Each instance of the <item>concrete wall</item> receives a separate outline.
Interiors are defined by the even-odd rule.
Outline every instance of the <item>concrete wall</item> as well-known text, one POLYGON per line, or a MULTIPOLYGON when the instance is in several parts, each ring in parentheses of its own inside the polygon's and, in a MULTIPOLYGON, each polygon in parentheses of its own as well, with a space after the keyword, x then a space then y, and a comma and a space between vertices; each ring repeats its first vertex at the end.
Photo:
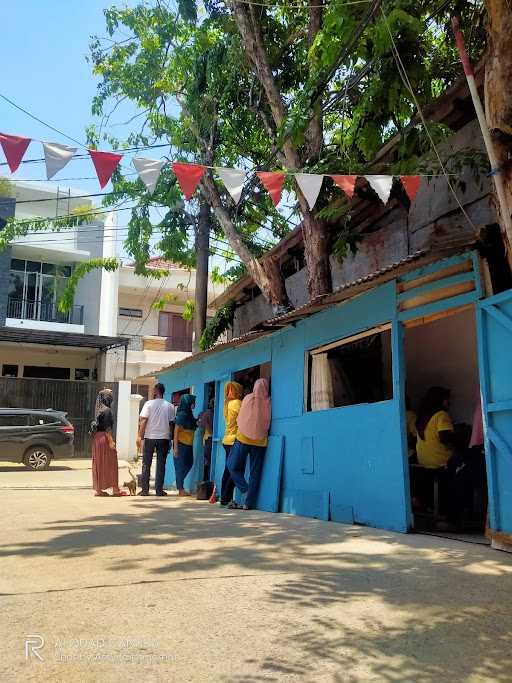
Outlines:
MULTIPOLYGON (((100 309, 103 304, 101 294, 102 270, 94 270, 81 279, 77 287, 74 304, 84 306, 84 319, 85 333, 90 334, 99 334, 99 327, 100 309)), ((90 258, 101 258, 103 253, 104 227, 102 223, 97 222, 92 226, 88 226, 87 231, 77 233, 77 248, 80 250, 85 250, 90 252, 90 258)))
MULTIPOLYGON (((194 363, 162 373, 159 377, 170 392, 192 386, 198 398, 197 411, 203 408, 204 385, 212 380, 217 382, 217 396, 222 396, 224 383, 233 372, 265 362, 272 362, 272 436, 284 436, 284 465, 280 507, 282 511, 343 521, 351 521, 403 531, 407 529, 409 516, 408 485, 405 475, 400 393, 398 387, 398 334, 393 336, 394 399, 373 404, 349 406, 311 413, 304 412, 304 359, 306 350, 334 341, 379 324, 394 320, 396 315, 395 281, 393 281, 353 300, 332 308, 252 343, 200 358, 194 363)), ((217 401, 216 432, 214 438, 215 478, 220 478, 224 464, 224 457, 220 440, 224 428, 220 401, 217 401)), ((201 446, 199 434, 195 443, 196 463, 200 460, 201 446)))
MULTIPOLYGON (((492 182, 485 174, 475 175, 475 170, 465 166, 451 178, 457 197, 464 207, 473 225, 462 214, 444 176, 433 178, 423 178, 419 191, 408 212, 402 207, 393 208, 374 221, 367 221, 364 226, 365 233, 355 256, 350 254, 341 263, 331 256, 333 288, 338 287, 389 265, 436 242, 454 239, 476 237, 475 229, 496 221, 496 215, 489 195, 492 189, 492 182)), ((261 295, 236 310, 233 331, 233 337, 241 335, 272 315, 271 308, 261 295)), ((477 122, 471 122, 451 137, 449 141, 438 147, 443 158, 449 158, 454 152, 468 149, 479 150, 484 149, 477 122)), ((306 273, 304 269, 286 279, 286 287, 290 300, 294 307, 307 303, 306 273)), ((456 170, 448 165, 448 170, 456 170)))
POLYGON ((473 413, 479 392, 479 378, 477 352, 475 314, 472 309, 464 312, 406 330, 405 335, 406 369, 407 390, 414 407, 417 407, 423 395, 430 386, 439 385, 450 389, 452 393, 450 412, 455 421, 472 424, 473 413))
POLYGON ((2 364, 11 364, 18 365, 18 377, 23 377, 23 369, 25 365, 35 366, 71 368, 70 378, 74 380, 74 370, 88 368, 91 372, 91 380, 94 369, 100 369, 100 354, 91 349, 79 349, 75 350, 58 347, 26 344, 21 348, 18 344, 4 343, 0 345, 0 372, 2 364))
MULTIPOLYGON (((0 327, 5 325, 7 309, 8 291, 10 267, 11 255, 11 248, 5 250, 0 252, 0 327)), ((15 199, 0 197, 0 229, 3 224, 3 220, 13 216, 15 212, 15 199)))

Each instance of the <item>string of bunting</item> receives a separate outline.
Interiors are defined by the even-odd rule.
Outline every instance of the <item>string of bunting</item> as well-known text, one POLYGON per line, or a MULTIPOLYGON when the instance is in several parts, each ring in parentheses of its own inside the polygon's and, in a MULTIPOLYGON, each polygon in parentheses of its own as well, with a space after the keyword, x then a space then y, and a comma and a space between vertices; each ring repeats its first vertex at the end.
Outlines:
MULTIPOLYGON (((394 175, 363 175, 319 174, 257 171, 256 175, 276 206, 280 203, 284 184, 287 175, 293 175, 310 208, 314 208, 322 187, 324 176, 328 175, 350 200, 353 196, 357 177, 364 177, 385 205, 391 193, 394 175)), ((11 173, 16 172, 31 142, 36 141, 42 143, 48 181, 69 163, 79 149, 58 143, 39 141, 24 137, 0 133, 0 144, 4 152, 11 173)), ((208 167, 204 165, 174 161, 171 165, 185 198, 190 201, 207 168, 212 168, 224 184, 235 204, 239 203, 248 172, 240 169, 217 167, 208 167)), ((94 149, 88 149, 101 189, 106 186, 123 157, 121 153, 99 151, 94 149)), ((169 162, 141 157, 133 157, 132 162, 141 180, 151 194, 155 191, 162 169, 169 162)), ((421 175, 399 175, 400 181, 411 202, 415 199, 421 183, 421 175)))

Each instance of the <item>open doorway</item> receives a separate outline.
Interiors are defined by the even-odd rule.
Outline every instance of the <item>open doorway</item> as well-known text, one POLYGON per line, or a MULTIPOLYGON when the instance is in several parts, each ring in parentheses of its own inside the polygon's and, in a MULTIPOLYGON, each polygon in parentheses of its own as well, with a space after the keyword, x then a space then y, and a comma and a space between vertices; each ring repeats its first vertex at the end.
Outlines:
POLYGON ((213 426, 215 423, 215 412, 217 409, 217 402, 215 392, 215 382, 209 382, 204 385, 204 409, 199 418, 199 426, 202 430, 203 456, 203 481, 207 481, 211 480, 212 468, 213 426))
POLYGON ((431 318, 411 321, 405 327, 406 392, 411 500, 415 531, 451 535, 469 541, 487 543, 484 534, 487 509, 487 486, 482 431, 477 417, 480 396, 475 313, 474 306, 454 311, 448 311, 431 318))
POLYGON ((267 381, 270 389, 271 383, 271 362, 265 363, 247 368, 234 373, 233 380, 241 384, 244 388, 244 396, 252 392, 253 387, 256 380, 264 377, 267 381))

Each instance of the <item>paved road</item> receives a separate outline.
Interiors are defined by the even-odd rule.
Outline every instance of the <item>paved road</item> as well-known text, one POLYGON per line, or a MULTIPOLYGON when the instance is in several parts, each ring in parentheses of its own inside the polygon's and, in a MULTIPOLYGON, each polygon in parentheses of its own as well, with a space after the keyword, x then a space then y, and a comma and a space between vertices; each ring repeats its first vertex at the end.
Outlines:
POLYGON ((87 490, 2 490, 2 505, 6 511, 0 530, 0 649, 3 681, 227 681, 237 683, 268 681, 332 682, 375 681, 412 681, 416 683, 512 681, 512 556, 483 547, 428 537, 400 535, 282 515, 228 511, 196 500, 147 498, 97 499, 87 490), (27 635, 44 637, 45 645, 26 662, 24 641, 27 635))

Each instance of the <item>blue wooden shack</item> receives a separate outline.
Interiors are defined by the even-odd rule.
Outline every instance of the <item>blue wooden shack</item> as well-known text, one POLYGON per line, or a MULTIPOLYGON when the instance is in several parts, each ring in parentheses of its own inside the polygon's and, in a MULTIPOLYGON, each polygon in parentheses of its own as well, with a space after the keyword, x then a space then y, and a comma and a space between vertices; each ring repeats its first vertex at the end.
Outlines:
MULTIPOLYGON (((420 251, 284 315, 268 321, 257 330, 164 369, 159 376, 169 392, 189 389, 197 395, 197 411, 203 410, 209 386, 215 388, 216 406, 214 423, 213 474, 219 487, 224 465, 222 400, 224 383, 250 367, 271 378, 272 426, 258 508, 348 523, 357 523, 403 532, 412 528, 406 424, 406 386, 414 401, 430 384, 447 383, 453 392, 455 417, 469 423, 480 391, 482 397, 489 496, 490 527, 497 532, 512 533, 512 370, 510 355, 512 335, 512 290, 491 296, 486 265, 473 249, 452 249, 444 252, 420 251), (324 391, 319 380, 328 365, 331 385, 324 391), (365 385, 364 377, 379 376, 378 389, 365 385)), ((201 441, 198 433, 195 444, 196 464, 188 480, 191 486, 201 477, 201 441)))

